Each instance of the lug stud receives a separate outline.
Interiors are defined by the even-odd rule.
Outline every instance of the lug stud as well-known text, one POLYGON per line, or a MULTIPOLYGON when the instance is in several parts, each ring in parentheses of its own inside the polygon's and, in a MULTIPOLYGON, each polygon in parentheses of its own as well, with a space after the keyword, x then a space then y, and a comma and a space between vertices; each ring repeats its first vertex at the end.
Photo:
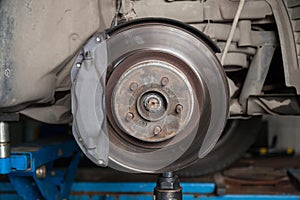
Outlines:
POLYGON ((156 126, 153 131, 153 133, 155 136, 161 133, 162 130, 160 126, 156 126))
POLYGON ((161 80, 161 85, 163 86, 167 86, 169 83, 169 79, 167 77, 163 77, 161 80))
POLYGON ((127 113, 125 118, 127 122, 131 121, 134 117, 133 113, 129 112, 130 113, 127 113))
POLYGON ((183 110, 183 106, 181 104, 177 104, 179 105, 176 105, 175 111, 177 114, 181 114, 182 110, 183 110))
POLYGON ((130 85, 130 89, 131 91, 135 91, 138 87, 138 83, 134 82, 133 81, 130 85))

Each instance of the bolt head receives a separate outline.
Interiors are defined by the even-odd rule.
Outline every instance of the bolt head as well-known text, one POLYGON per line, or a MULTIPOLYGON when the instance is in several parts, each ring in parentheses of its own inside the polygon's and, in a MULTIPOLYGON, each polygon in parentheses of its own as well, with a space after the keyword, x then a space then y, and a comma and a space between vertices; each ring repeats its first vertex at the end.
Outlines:
POLYGON ((46 178, 46 166, 44 165, 36 169, 35 174, 36 172, 36 177, 40 179, 42 179, 46 178))
POLYGON ((101 159, 99 160, 98 161, 99 165, 104 165, 105 162, 101 159))
POLYGON ((156 126, 153 131, 153 134, 156 135, 160 134, 162 130, 163 129, 159 126, 156 126))

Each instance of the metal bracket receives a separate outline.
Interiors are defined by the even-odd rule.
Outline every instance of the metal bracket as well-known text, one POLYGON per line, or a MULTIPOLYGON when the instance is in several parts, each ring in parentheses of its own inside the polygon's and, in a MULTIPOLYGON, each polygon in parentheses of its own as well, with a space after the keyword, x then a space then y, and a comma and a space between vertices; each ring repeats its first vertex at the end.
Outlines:
POLYGON ((12 150, 11 156, 9 157, 10 161, 11 169, 7 176, 20 197, 26 199, 62 199, 67 198, 71 190, 72 184, 74 180, 80 157, 80 151, 75 141, 73 140, 57 144, 43 145, 38 146, 34 145, 18 147, 12 150), (72 158, 67 169, 65 170, 54 170, 54 161, 63 158, 68 158, 72 158))

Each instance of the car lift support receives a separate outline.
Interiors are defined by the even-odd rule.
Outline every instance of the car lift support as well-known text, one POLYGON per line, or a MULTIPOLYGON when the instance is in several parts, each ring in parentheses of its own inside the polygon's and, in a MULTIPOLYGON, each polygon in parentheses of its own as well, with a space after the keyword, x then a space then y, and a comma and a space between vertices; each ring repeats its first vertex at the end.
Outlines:
MULTIPOLYGON (((9 135, 7 123, 3 122, 0 122, 0 146, 2 153, 0 157, 0 174, 7 174, 11 184, 19 196, 26 200, 39 199, 67 199, 72 187, 80 157, 80 151, 75 141, 74 140, 68 141, 62 143, 46 144, 41 143, 37 144, 20 146, 16 148, 14 148, 10 152, 9 135), (63 170, 56 170, 54 167, 54 162, 62 158, 71 158, 68 169, 63 170)), ((5 183, 0 183, 1 190, 5 188, 5 183)), ((8 199, 1 197, 1 191, 0 193, 0 199, 8 199)))
MULTIPOLYGON (((80 151, 75 141, 72 140, 60 143, 27 145, 14 148, 10 151, 6 151, 6 154, 0 154, 0 174, 7 174, 10 182, 0 182, 0 199, 4 199, 8 200, 13 199, 43 199, 50 200, 54 199, 75 200, 79 199, 106 200, 152 200, 155 195, 157 200, 173 199, 180 200, 182 194, 182 199, 187 200, 234 200, 253 200, 300 200, 300 196, 287 194, 277 195, 236 195, 226 194, 226 189, 221 179, 215 177, 215 183, 181 183, 179 186, 179 178, 171 173, 166 173, 159 176, 157 183, 147 182, 136 182, 132 183, 128 182, 122 183, 117 182, 111 183, 102 182, 98 183, 84 182, 74 182, 75 177, 80 157, 80 151), (54 162, 62 158, 69 158, 69 165, 67 169, 63 170, 54 168, 54 162)), ((9 150, 9 140, 7 136, 8 132, 7 126, 0 121, 0 147, 2 150, 5 145, 9 150)))

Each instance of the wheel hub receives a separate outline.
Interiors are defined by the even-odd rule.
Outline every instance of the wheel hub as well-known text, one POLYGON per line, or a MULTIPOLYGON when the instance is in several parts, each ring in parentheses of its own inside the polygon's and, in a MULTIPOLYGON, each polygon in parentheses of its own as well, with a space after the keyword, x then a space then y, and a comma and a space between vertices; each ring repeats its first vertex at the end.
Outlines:
POLYGON ((119 80, 114 88, 111 107, 113 115, 113 120, 115 120, 120 128, 128 135, 145 142, 157 142, 164 141, 177 135, 186 125, 190 119, 193 109, 194 102, 193 97, 192 86, 182 71, 166 61, 158 60, 146 60, 128 67, 128 70, 124 67, 119 67, 120 71, 116 74, 122 74, 121 77, 114 77, 114 72, 111 78, 119 80), (178 112, 179 107, 183 108, 178 112))

